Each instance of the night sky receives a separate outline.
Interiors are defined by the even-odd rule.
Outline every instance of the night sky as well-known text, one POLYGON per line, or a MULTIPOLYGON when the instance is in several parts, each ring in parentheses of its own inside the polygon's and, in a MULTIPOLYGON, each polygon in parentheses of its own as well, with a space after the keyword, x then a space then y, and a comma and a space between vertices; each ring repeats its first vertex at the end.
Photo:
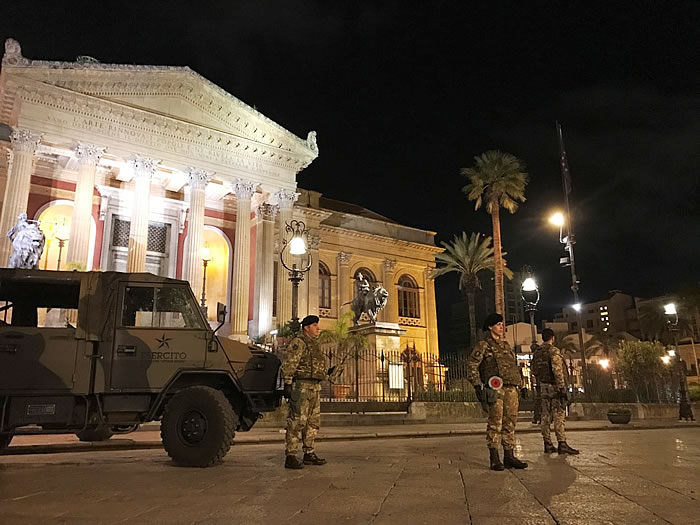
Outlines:
MULTIPOLYGON (((569 2, 371 1, 248 1, 216 2, 4 2, 0 8, 0 38, 16 37, 28 58, 74 60, 77 55, 89 55, 103 62, 189 66, 300 137, 316 129, 321 156, 297 177, 299 185, 330 197, 359 204, 401 223, 437 232, 438 243, 462 231, 491 233, 490 217, 482 210, 476 212, 460 190, 466 181, 458 172, 486 149, 501 149, 522 159, 531 178, 526 201, 515 215, 502 214, 503 243, 511 269, 532 265, 540 282, 542 311, 547 317, 571 301, 569 270, 557 265, 563 250, 546 219, 552 210, 563 207, 555 120, 562 122, 572 177, 577 239, 576 252, 583 301, 602 299, 611 288, 642 296, 672 292, 684 282, 697 282, 700 232, 698 166, 700 162, 700 1, 569 2)), ((455 279, 437 279, 438 312, 443 330, 451 302, 459 299, 455 279)))

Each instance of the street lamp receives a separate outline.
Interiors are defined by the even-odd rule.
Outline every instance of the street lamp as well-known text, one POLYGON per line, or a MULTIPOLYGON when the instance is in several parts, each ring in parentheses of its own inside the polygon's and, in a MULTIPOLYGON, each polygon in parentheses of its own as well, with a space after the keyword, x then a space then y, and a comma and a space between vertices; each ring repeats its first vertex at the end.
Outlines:
POLYGON ((202 251, 203 276, 202 285, 201 299, 200 306, 206 317, 207 313, 206 300, 206 279, 207 267, 209 263, 212 259, 210 251, 206 244, 202 251))
POLYGON ((669 303, 664 306, 664 313, 667 319, 667 323, 669 330, 673 336, 674 342, 674 349, 668 351, 669 359, 674 358, 674 368, 677 373, 679 381, 679 419, 690 420, 694 421, 694 416, 688 399, 687 380, 684 364, 680 356, 678 345, 678 336, 679 330, 678 323, 679 319, 676 307, 674 303, 669 303))
POLYGON ((61 264, 62 253, 65 243, 69 238, 69 231, 65 224, 65 219, 57 228, 54 237, 59 243, 59 249, 57 263, 57 270, 60 270, 61 264))
POLYGON ((532 274, 531 268, 525 267, 523 271, 529 276, 522 282, 521 289, 521 294, 524 304, 524 309, 529 315, 531 331, 531 341, 532 345, 536 344, 535 314, 540 297, 540 296, 537 284, 532 274))
POLYGON ((310 269, 312 262, 311 254, 307 250, 308 231, 303 221, 293 220, 285 225, 285 237, 283 247, 280 253, 280 261, 284 268, 289 271, 289 279, 292 284, 292 317, 290 325, 294 332, 298 332, 300 328, 298 316, 298 289, 299 283, 303 281, 304 275, 310 269), (299 268, 296 262, 291 263, 291 268, 285 261, 285 252, 296 258, 307 257, 307 263, 299 268))
MULTIPOLYGON (((574 247, 575 241, 572 229, 570 213, 567 212, 567 218, 561 212, 557 212, 550 217, 550 222, 559 228, 559 242, 565 245, 565 250, 569 255, 560 258, 560 265, 564 267, 569 266, 571 271, 571 288, 574 298, 574 303, 573 307, 576 313, 577 327, 579 346, 582 356, 582 377, 584 388, 584 394, 587 402, 591 402, 590 389, 588 383, 587 363, 586 361, 581 314, 581 306, 578 293, 580 282, 577 277, 575 267, 574 247), (563 228, 566 224, 566 235, 563 234, 563 228)), ((567 211, 568 209, 568 198, 567 200, 567 211)))

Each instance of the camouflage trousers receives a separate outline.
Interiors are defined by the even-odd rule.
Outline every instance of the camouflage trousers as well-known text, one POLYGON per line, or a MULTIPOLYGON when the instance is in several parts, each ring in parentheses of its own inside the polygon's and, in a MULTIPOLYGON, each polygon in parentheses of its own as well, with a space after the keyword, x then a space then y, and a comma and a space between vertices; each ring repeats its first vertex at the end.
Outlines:
POLYGON ((488 448, 498 448, 500 442, 504 449, 512 450, 515 446, 515 428, 517 420, 519 403, 518 388, 514 386, 503 386, 498 392, 498 397, 495 403, 489 405, 486 439, 488 448))
POLYGON ((314 442, 320 427, 320 393, 321 389, 320 382, 316 381, 297 380, 293 382, 292 399, 288 400, 288 412, 285 443, 285 455, 298 455, 300 442, 303 442, 303 453, 312 453, 314 449, 314 442))
MULTIPOLYGON (((566 441, 565 429, 566 407, 565 402, 558 398, 553 387, 552 388, 543 388, 541 402, 541 432, 545 443, 551 443, 550 424, 552 425, 558 442, 566 441)), ((550 385, 542 385, 546 387, 550 385)))

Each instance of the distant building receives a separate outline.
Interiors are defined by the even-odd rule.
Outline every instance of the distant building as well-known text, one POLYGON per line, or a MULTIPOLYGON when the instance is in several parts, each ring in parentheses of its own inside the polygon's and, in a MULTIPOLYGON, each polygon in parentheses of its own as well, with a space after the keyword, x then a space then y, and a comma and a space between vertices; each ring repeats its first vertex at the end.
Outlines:
MULTIPOLYGON (((637 306, 637 298, 617 290, 611 290, 607 298, 594 302, 582 304, 580 313, 582 326, 587 332, 601 334, 610 333, 627 332, 636 337, 641 337, 641 330, 637 306)), ((561 313, 555 316, 555 322, 564 322, 568 324, 570 333, 578 330, 576 310, 571 306, 566 306, 561 313)))

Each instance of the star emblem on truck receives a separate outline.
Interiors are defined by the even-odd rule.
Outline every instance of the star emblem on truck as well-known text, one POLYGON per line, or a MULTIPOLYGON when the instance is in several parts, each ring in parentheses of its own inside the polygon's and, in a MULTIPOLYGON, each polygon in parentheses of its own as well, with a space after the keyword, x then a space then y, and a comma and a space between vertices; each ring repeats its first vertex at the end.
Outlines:
POLYGON ((156 340, 159 344, 158 349, 162 348, 164 346, 168 348, 169 350, 169 344, 168 342, 173 339, 171 338, 167 338, 165 334, 163 334, 161 338, 156 338, 156 340))

